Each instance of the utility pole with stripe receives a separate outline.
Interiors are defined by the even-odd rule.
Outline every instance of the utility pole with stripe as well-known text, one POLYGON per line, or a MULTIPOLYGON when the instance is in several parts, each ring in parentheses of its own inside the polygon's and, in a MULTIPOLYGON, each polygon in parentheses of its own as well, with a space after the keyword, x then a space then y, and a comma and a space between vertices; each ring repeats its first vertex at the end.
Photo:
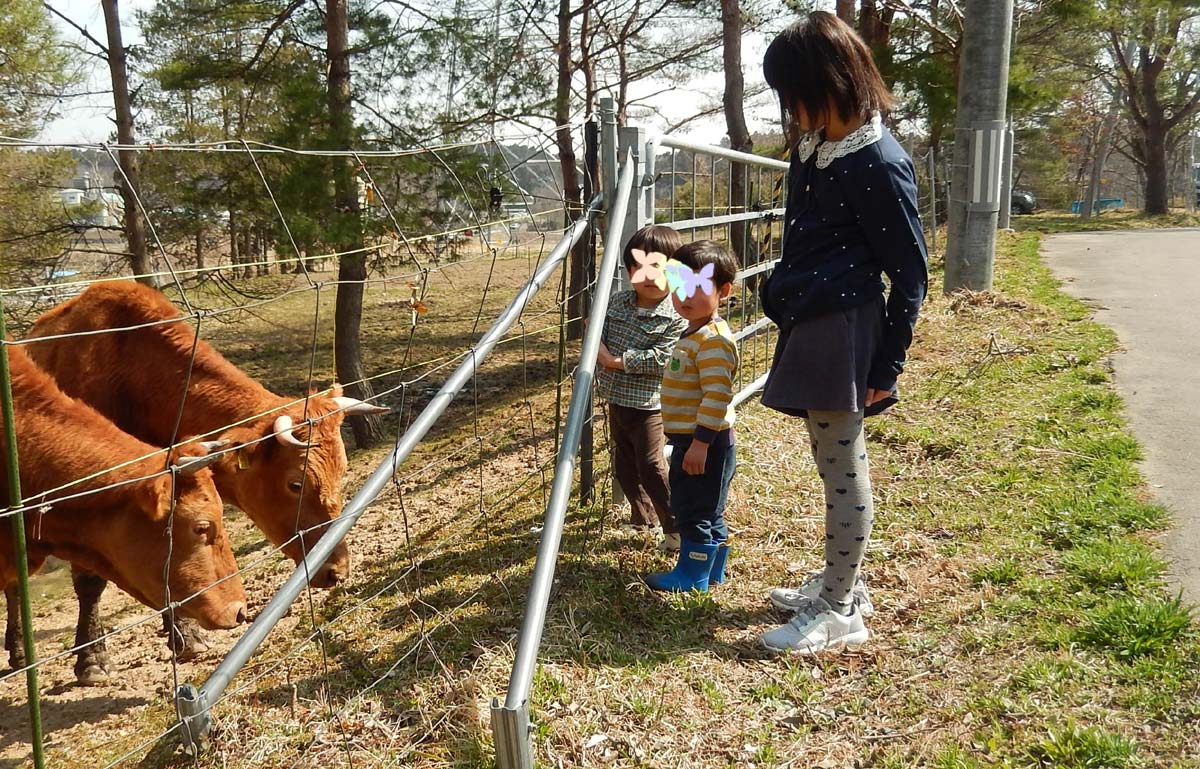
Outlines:
POLYGON ((996 232, 1000 208, 1010 202, 1002 199, 1002 174, 1006 137, 1006 105, 1013 10, 1012 0, 967 0, 965 5, 962 55, 959 78, 944 290, 948 293, 958 289, 989 290, 992 285, 996 232))

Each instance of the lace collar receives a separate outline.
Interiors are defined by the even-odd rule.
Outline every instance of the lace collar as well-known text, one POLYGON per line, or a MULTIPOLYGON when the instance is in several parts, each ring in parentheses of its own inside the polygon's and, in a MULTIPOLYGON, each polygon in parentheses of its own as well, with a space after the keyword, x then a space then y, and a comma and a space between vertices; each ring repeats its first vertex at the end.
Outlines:
POLYGON ((839 141, 822 141, 820 133, 815 131, 808 133, 801 137, 796 150, 799 161, 803 163, 815 152, 817 156, 816 163, 818 168, 825 169, 836 159, 849 155, 882 139, 883 133, 882 121, 879 113, 874 113, 869 121, 855 130, 839 141))

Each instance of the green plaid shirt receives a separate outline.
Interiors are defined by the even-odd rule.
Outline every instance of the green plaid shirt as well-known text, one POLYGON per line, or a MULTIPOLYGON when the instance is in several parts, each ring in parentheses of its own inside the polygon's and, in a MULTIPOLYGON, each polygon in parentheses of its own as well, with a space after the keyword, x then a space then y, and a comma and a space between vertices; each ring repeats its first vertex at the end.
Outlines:
POLYGON ((644 309, 636 305, 637 293, 631 289, 614 294, 610 302, 602 339, 612 354, 623 359, 625 371, 615 371, 601 367, 597 375, 597 392, 610 403, 626 407, 656 409, 660 407, 660 394, 664 367, 671 357, 672 349, 687 327, 687 322, 676 313, 669 295, 654 308, 644 309))

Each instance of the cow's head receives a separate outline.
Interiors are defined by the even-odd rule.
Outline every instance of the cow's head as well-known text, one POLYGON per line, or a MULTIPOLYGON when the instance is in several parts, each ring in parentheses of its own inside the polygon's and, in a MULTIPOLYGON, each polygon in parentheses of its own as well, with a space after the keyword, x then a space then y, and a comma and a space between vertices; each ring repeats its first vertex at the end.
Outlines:
MULTIPOLYGON (((227 501, 241 508, 277 547, 299 564, 343 507, 342 485, 348 464, 340 430, 345 414, 380 413, 387 409, 342 396, 342 389, 336 385, 329 395, 310 395, 306 402, 299 402, 250 424, 226 431, 221 437, 233 441, 233 448, 220 466, 222 491, 227 501)), ((310 576, 313 587, 331 587, 348 576, 350 569, 350 554, 344 543, 339 543, 320 570, 310 576)))
POLYGON ((178 614, 197 620, 205 629, 232 628, 246 620, 246 597, 222 518, 223 506, 207 465, 218 457, 207 455, 207 446, 195 444, 172 451, 171 462, 178 470, 139 482, 132 487, 133 511, 117 519, 111 533, 115 547, 129 551, 109 559, 122 587, 150 606, 163 608, 167 599, 178 604, 178 614), (164 536, 164 528, 170 525, 170 536, 164 536))

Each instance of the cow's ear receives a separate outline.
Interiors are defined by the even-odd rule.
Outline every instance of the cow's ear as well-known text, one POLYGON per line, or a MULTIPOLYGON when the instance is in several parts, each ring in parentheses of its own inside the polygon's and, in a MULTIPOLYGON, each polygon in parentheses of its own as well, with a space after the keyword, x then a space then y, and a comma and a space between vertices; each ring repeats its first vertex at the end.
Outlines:
POLYGON ((142 482, 139 492, 141 507, 151 521, 165 520, 170 515, 172 496, 172 479, 170 474, 162 474, 142 482))
POLYGON ((330 387, 329 397, 342 397, 344 394, 343 388, 339 383, 335 383, 330 387))
POLYGON ((238 445, 234 453, 237 461, 237 468, 240 470, 246 470, 251 467, 258 453, 262 448, 262 443, 258 442, 251 442, 238 445))
POLYGON ((267 433, 260 434, 253 426, 243 426, 223 432, 221 437, 229 442, 229 446, 224 449, 228 456, 236 462, 236 467, 240 470, 248 469, 259 455, 258 452, 263 451, 263 443, 260 439, 267 433))

